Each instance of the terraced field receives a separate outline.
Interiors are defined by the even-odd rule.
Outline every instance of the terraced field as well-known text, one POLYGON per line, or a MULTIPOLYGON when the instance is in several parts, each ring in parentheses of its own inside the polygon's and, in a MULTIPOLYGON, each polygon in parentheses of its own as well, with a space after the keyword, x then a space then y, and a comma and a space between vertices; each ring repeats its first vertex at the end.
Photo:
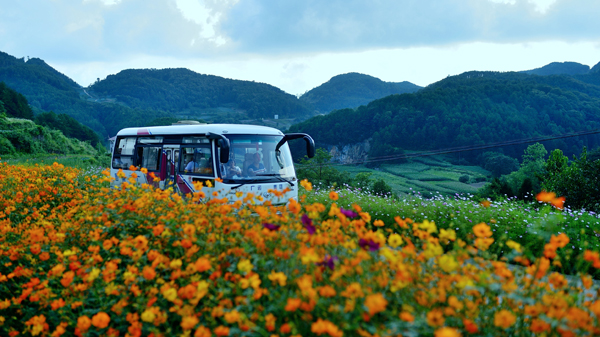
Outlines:
POLYGON ((412 158, 408 163, 400 164, 384 164, 379 168, 373 169, 362 166, 338 166, 337 169, 348 172, 353 176, 361 172, 368 172, 372 173, 372 179, 384 179, 388 185, 390 185, 395 193, 400 194, 407 194, 418 192, 427 195, 439 193, 445 195, 449 195, 457 193, 475 193, 487 181, 491 179, 491 173, 480 167, 476 166, 465 166, 453 165, 440 156, 424 157, 412 158), (468 177, 468 181, 465 184, 458 179, 464 176, 468 177))

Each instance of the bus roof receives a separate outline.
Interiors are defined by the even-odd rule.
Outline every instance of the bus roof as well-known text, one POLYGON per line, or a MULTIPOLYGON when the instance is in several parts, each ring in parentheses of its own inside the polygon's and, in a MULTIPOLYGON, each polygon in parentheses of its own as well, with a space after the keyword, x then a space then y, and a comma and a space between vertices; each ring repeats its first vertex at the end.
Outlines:
POLYGON ((251 125, 233 124, 201 124, 199 125, 180 125, 164 126, 142 127, 133 127, 120 130, 117 134, 117 136, 132 136, 153 135, 190 134, 206 134, 210 132, 221 135, 234 134, 263 135, 284 135, 280 130, 271 127, 251 125))

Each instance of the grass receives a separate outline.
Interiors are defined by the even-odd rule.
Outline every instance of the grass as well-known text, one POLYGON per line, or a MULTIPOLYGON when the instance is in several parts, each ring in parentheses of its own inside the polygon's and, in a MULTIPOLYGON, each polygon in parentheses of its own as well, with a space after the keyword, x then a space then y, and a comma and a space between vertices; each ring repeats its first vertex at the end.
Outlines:
POLYGON ((339 170, 347 172, 352 176, 362 172, 370 172, 373 179, 383 179, 392 189, 394 193, 405 195, 416 191, 424 193, 429 196, 432 193, 439 192, 445 195, 453 195, 457 193, 475 193, 481 184, 474 186, 460 182, 459 178, 463 176, 468 176, 470 182, 480 181, 485 181, 491 179, 491 173, 480 167, 476 166, 467 166, 453 165, 438 156, 432 157, 424 157, 412 158, 409 162, 401 164, 384 164, 378 169, 373 169, 363 166, 337 166, 339 170))
POLYGON ((78 168, 90 173, 97 174, 105 168, 110 167, 110 156, 107 155, 98 157, 94 157, 87 155, 70 155, 45 154, 41 155, 30 155, 8 156, 2 156, 0 162, 5 162, 11 165, 23 165, 27 166, 29 165, 33 166, 38 165, 51 165, 56 162, 65 166, 78 168))
MULTIPOLYGON (((457 235, 466 238, 472 231, 473 226, 482 222, 489 224, 494 232, 494 239, 501 243, 511 240, 519 243, 533 251, 543 251, 543 245, 553 234, 566 233, 570 240, 568 254, 574 256, 579 254, 585 249, 600 250, 600 231, 600 215, 593 212, 573 210, 566 208, 561 211, 537 202, 528 203, 514 199, 497 202, 491 202, 489 207, 485 207, 470 194, 447 196, 436 192, 426 199, 419 191, 397 198, 367 194, 362 191, 353 189, 343 189, 338 192, 339 198, 336 203, 342 208, 351 209, 353 204, 358 204, 371 215, 373 221, 378 219, 383 221, 387 228, 394 228, 395 222, 394 217, 410 218, 418 223, 426 220, 435 222, 439 228, 451 228, 457 230, 457 235)), ((307 194, 307 201, 331 204, 328 195, 328 190, 317 190, 308 192, 300 191, 307 194)), ((505 255, 504 244, 495 245, 490 253, 497 256, 505 255)), ((568 272, 575 266, 564 266, 564 271, 568 272)))

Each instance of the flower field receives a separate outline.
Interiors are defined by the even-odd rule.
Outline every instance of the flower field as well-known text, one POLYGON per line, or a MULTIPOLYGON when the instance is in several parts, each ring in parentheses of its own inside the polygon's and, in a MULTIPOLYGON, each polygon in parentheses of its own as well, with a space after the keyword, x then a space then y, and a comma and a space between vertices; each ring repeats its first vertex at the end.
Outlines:
POLYGON ((504 229, 516 212, 501 209, 513 206, 483 203, 456 215, 460 202, 430 214, 411 198, 410 205, 368 212, 357 196, 331 191, 314 192, 309 182, 301 182, 307 192, 300 200, 281 207, 260 204, 251 193, 232 205, 225 199, 206 200, 202 191, 183 198, 175 193, 125 183, 118 189, 108 188, 108 173, 96 177, 58 164, 47 166, 0 165, 0 336, 442 336, 525 336, 538 335, 583 336, 600 335, 598 287, 590 274, 600 267, 600 256, 586 229, 594 215, 585 215, 583 224, 573 225, 568 212, 555 210, 562 200, 547 192, 537 197, 548 204, 535 212, 541 214, 529 231, 544 231, 548 238, 538 246, 530 246, 527 239, 510 236, 504 229), (568 223, 577 230, 552 230, 557 223, 568 223))

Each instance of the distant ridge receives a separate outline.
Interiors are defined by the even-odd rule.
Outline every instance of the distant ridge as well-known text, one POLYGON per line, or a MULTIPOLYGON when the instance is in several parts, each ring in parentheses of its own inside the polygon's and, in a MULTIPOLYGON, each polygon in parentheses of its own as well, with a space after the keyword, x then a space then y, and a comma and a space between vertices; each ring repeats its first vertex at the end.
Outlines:
POLYGON ((365 105, 374 100, 394 94, 413 93, 423 88, 407 81, 397 83, 391 82, 385 82, 375 77, 363 74, 353 72, 335 76, 325 83, 307 92, 300 97, 300 101, 312 106, 319 114, 328 113, 334 110, 349 108, 355 108, 362 105, 365 105))
POLYGON ((532 69, 533 70, 521 71, 524 73, 543 76, 554 75, 579 75, 586 74, 590 72, 590 67, 576 62, 553 62, 549 64, 540 68, 532 69))

